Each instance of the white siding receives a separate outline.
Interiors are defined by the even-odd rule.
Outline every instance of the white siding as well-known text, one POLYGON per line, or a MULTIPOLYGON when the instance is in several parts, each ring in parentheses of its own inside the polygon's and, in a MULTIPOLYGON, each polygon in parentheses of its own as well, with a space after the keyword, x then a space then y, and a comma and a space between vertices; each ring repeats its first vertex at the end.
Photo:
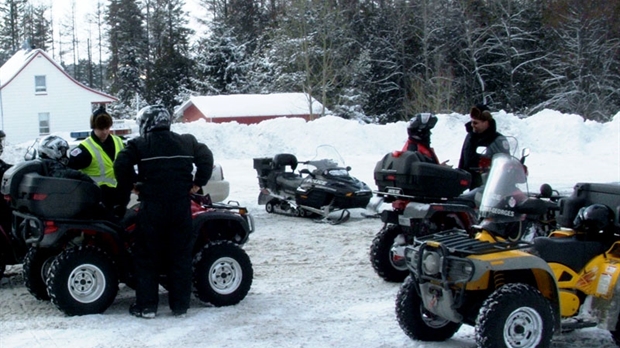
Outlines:
POLYGON ((1 90, 0 99, 3 115, 0 126, 7 133, 7 142, 16 143, 31 141, 39 136, 38 114, 44 112, 50 112, 50 133, 66 132, 78 129, 90 129, 89 120, 92 102, 112 102, 111 98, 94 92, 77 83, 60 70, 42 54, 38 54, 12 81, 1 90), (46 75, 47 92, 42 94, 35 94, 35 75, 46 75))

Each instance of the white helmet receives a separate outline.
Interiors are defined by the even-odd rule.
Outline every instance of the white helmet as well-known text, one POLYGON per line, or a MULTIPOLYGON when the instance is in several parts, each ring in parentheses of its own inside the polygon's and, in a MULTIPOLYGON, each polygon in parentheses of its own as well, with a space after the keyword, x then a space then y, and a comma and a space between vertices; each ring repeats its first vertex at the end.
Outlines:
POLYGON ((46 158, 56 160, 64 164, 67 164, 69 160, 68 154, 69 146, 66 140, 58 136, 51 135, 42 139, 39 145, 38 151, 41 158, 46 158))

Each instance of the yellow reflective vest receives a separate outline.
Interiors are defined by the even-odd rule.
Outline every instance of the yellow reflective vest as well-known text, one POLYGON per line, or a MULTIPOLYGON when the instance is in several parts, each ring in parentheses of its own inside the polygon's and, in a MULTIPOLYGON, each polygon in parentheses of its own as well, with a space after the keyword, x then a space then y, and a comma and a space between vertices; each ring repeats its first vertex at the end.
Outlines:
MULTIPOLYGON (((91 155, 91 162, 89 166, 81 170, 83 172, 88 175, 100 186, 105 185, 114 188, 118 185, 114 175, 113 161, 105 152, 102 147, 89 136, 81 144, 88 150, 91 155)), ((115 146, 115 158, 120 151, 125 147, 120 137, 110 134, 109 136, 113 139, 115 146)))

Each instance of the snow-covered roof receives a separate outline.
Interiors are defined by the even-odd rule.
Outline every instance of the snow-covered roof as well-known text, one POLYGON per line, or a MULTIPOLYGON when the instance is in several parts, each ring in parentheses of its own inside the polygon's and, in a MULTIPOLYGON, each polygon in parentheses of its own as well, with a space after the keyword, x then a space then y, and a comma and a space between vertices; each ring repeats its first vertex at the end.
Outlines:
POLYGON ((41 49, 21 49, 14 54, 7 62, 0 67, 0 89, 4 88, 36 57, 40 55, 47 59, 52 65, 63 73, 66 77, 77 85, 91 92, 105 97, 111 99, 111 101, 119 100, 112 96, 86 86, 76 80, 65 71, 62 66, 53 60, 46 52, 41 49))
MULTIPOLYGON (((206 96, 193 96, 179 107, 175 112, 175 116, 181 116, 186 109, 193 104, 196 107, 207 117, 222 117, 251 116, 306 115, 310 114, 308 95, 304 93, 275 93, 273 94, 242 94, 228 95, 206 96)), ((311 97, 312 103, 312 114, 321 114, 323 105, 311 97)))

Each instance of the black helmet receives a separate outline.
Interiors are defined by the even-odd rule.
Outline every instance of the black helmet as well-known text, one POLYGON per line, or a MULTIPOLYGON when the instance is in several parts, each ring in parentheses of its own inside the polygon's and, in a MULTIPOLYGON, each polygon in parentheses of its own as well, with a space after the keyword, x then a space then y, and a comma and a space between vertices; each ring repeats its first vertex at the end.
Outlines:
POLYGON ((430 130, 436 125, 438 119, 434 114, 430 113, 419 113, 414 116, 410 120, 408 125, 407 130, 409 136, 414 136, 422 134, 430 134, 430 130))
POLYGON ((601 204, 593 204, 586 207, 582 207, 579 211, 573 223, 575 230, 590 233, 597 233, 613 224, 614 218, 614 213, 608 206, 601 204))
POLYGON ((39 145, 38 151, 41 158, 46 158, 56 160, 64 164, 67 164, 69 160, 68 154, 69 146, 66 140, 58 136, 51 135, 42 139, 39 145))
POLYGON ((169 130, 171 123, 171 117, 167 109, 160 105, 151 105, 143 108, 139 111, 136 117, 136 121, 139 127, 140 135, 143 136, 147 133, 157 129, 164 129, 169 130))

